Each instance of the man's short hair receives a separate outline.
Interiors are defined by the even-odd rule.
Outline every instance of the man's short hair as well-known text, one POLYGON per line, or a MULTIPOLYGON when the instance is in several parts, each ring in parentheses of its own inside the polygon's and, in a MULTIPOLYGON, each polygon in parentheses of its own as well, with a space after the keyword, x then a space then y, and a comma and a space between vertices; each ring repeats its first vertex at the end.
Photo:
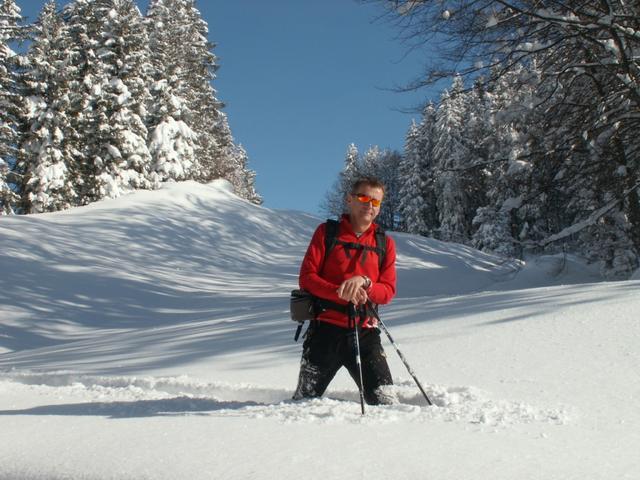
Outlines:
POLYGON ((356 179, 352 185, 350 193, 356 194, 361 187, 364 186, 372 188, 377 188, 381 189, 384 194, 385 190, 385 187, 382 181, 374 177, 362 177, 357 179, 356 179))

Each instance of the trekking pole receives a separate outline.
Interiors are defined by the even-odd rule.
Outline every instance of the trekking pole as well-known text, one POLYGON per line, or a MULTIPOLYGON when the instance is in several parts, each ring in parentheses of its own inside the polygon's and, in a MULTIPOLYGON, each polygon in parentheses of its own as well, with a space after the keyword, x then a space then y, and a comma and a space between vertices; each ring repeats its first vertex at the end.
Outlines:
POLYGON ((369 300, 367 303, 368 308, 373 314, 382 328, 391 343, 394 347, 399 356, 402 361, 418 387, 426 400, 429 406, 433 405, 427 394, 416 376, 414 372, 406 360, 404 356, 390 334, 384 323, 369 300))
POLYGON ((359 325, 356 319, 356 311, 354 303, 348 303, 348 312, 349 320, 354 323, 355 345, 355 350, 356 362, 359 374, 359 390, 361 409, 362 415, 365 415, 364 398, 364 390, 362 368, 360 355, 359 336, 359 325))

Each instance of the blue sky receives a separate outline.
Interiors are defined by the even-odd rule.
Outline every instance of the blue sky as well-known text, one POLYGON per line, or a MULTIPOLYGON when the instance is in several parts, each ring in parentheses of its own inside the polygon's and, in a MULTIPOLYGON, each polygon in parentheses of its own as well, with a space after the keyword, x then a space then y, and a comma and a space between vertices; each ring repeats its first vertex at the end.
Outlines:
MULTIPOLYGON (((319 205, 341 169, 348 145, 353 142, 362 153, 374 144, 384 148, 401 149, 408 126, 417 115, 398 112, 425 101, 429 93, 425 91, 403 94, 387 91, 394 86, 412 80, 420 73, 425 52, 406 55, 407 47, 395 38, 397 31, 384 20, 376 20, 381 13, 380 6, 359 4, 354 0, 303 1, 299 0, 209 0, 196 3, 209 27, 209 39, 217 45, 214 52, 218 57, 220 66, 215 84, 219 98, 224 102, 234 138, 247 149, 251 168, 257 172, 257 186, 266 207, 320 213, 319 205)), ((24 15, 33 21, 45 2, 40 0, 16 0, 24 15)), ((142 13, 146 10, 147 1, 138 1, 142 13)))

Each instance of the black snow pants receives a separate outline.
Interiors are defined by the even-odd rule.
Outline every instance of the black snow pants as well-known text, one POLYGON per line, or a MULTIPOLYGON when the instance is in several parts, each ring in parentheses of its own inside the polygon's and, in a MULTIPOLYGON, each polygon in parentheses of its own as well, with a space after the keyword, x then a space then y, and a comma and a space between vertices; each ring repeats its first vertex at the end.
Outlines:
MULTIPOLYGON (((350 375, 359 387, 359 373, 356 361, 355 333, 353 329, 344 328, 320 321, 313 321, 305 335, 298 384, 293 399, 313 398, 322 396, 331 381, 342 366, 346 367, 350 375)), ((394 397, 381 386, 392 385, 392 378, 381 343, 379 330, 374 328, 360 329, 359 338, 365 401, 371 405, 394 403, 394 397)))

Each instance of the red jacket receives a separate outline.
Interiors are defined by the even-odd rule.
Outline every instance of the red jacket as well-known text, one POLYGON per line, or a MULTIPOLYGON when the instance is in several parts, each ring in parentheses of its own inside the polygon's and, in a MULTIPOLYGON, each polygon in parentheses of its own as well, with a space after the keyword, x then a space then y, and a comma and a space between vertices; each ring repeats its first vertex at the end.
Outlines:
MULTIPOLYGON (((309 245, 300 269, 299 286, 315 296, 344 305, 348 303, 337 296, 337 289, 343 281, 358 275, 366 275, 373 283, 367 292, 371 301, 377 304, 385 304, 390 302, 396 293, 396 272, 395 267, 396 253, 394 240, 387 235, 386 255, 381 269, 379 265, 379 259, 376 252, 368 250, 363 264, 361 260, 364 250, 349 249, 348 256, 342 244, 334 245, 325 263, 325 238, 326 224, 322 223, 316 230, 309 245)), ((337 238, 342 241, 356 243, 376 247, 375 231, 376 225, 372 224, 358 239, 352 228, 347 215, 343 215, 340 222, 337 238)), ((317 319, 343 327, 348 328, 348 318, 346 314, 333 310, 325 310, 317 319)), ((362 326, 370 328, 376 326, 372 317, 362 326)))

